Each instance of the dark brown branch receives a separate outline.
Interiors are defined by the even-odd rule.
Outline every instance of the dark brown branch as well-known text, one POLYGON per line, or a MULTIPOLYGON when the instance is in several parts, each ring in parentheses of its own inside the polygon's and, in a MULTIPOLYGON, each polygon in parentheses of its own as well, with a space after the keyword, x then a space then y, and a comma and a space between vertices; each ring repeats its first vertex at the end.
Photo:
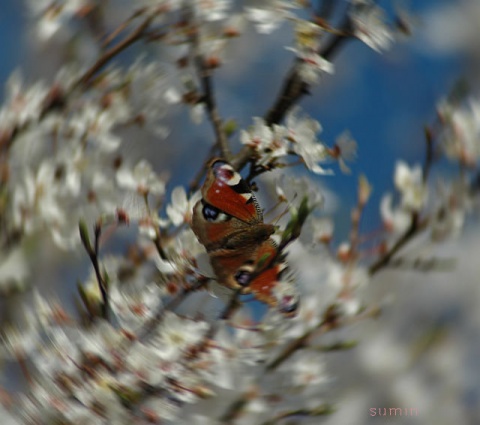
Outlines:
POLYGON ((103 47, 105 48, 121 33, 130 25, 130 23, 145 12, 144 8, 141 9, 135 12, 122 23, 103 40, 102 43, 103 47))
POLYGON ((124 39, 103 54, 83 75, 74 85, 73 90, 80 86, 88 86, 92 77, 110 61, 114 57, 131 45, 142 38, 156 15, 150 15, 130 34, 124 39))
POLYGON ((93 266, 99 288, 102 298, 102 317, 108 321, 109 302, 107 282, 101 272, 98 258, 99 252, 99 242, 101 234, 101 223, 96 223, 94 227, 94 246, 91 245, 86 227, 84 223, 80 223, 79 227, 81 240, 93 266))
POLYGON ((306 347, 307 347, 309 338, 313 335, 313 329, 305 333, 300 337, 294 340, 289 344, 285 348, 274 360, 267 364, 266 369, 267 372, 273 371, 275 369, 294 354, 297 351, 306 347))
POLYGON ((429 127, 425 127, 424 134, 425 134, 426 152, 423 170, 423 183, 426 184, 428 180, 430 173, 431 168, 433 164, 434 159, 433 138, 432 130, 429 127))
POLYGON ((214 93, 212 77, 212 68, 206 62, 201 52, 199 36, 199 30, 196 26, 192 31, 191 41, 194 60, 197 73, 201 83, 202 89, 202 95, 201 99, 205 105, 210 122, 211 121, 214 131, 216 139, 216 144, 220 149, 224 158, 229 162, 232 157, 226 134, 223 125, 223 121, 219 114, 214 93))
POLYGON ((274 425, 281 422, 285 419, 297 417, 314 417, 332 414, 335 410, 332 405, 326 404, 322 404, 312 409, 303 408, 301 409, 297 409, 278 414, 272 419, 266 421, 261 424, 263 425, 274 425))
POLYGON ((173 310, 177 307, 186 299, 187 295, 191 293, 200 289, 208 283, 208 279, 199 280, 195 281, 194 285, 182 288, 180 292, 175 296, 165 305, 160 307, 160 308, 152 318, 137 332, 138 338, 141 341, 148 337, 153 332, 156 327, 162 320, 166 312, 173 310))
POLYGON ((368 270, 370 275, 373 275, 389 264, 392 260, 395 255, 417 234, 425 229, 428 223, 427 219, 421 220, 419 218, 418 213, 412 213, 411 222, 409 227, 399 238, 388 251, 384 254, 374 263, 370 266, 368 270))

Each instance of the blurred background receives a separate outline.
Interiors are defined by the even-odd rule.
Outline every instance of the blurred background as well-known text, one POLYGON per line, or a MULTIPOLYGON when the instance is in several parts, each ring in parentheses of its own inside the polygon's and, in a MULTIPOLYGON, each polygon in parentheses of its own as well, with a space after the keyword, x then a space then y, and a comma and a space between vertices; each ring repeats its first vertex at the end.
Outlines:
MULTIPOLYGON (((453 272, 383 272, 376 276, 369 293, 372 300, 388 301, 383 314, 377 321, 359 324, 340 336, 360 340, 359 346, 350 352, 327 354, 330 373, 334 378, 332 399, 338 399, 338 412, 318 423, 350 425, 375 424, 480 424, 480 264, 478 257, 480 243, 478 221, 467 224, 466 235, 443 246, 438 254, 458 259, 453 272), (418 416, 371 417, 368 409, 384 407, 418 408, 418 416)), ((350 175, 342 175, 337 168, 334 177, 313 177, 330 195, 327 199, 326 212, 335 214, 336 244, 348 235, 351 209, 356 200, 356 182, 360 173, 365 173, 375 190, 365 212, 362 230, 372 232, 380 226, 379 203, 384 193, 392 190, 395 163, 400 157, 410 164, 422 162, 425 154, 424 127, 435 120, 437 104, 461 81, 467 81, 473 93, 478 93, 480 46, 480 0, 414 0, 406 3, 414 21, 414 35, 393 45, 389 51, 381 54, 356 41, 349 42, 334 59, 336 74, 324 76, 321 82, 300 105, 323 125, 321 140, 331 145, 343 130, 349 130, 358 143, 358 156, 350 175)), ((292 33, 284 25, 269 36, 261 36, 250 30, 235 42, 215 80, 221 114, 226 118, 234 118, 241 129, 249 126, 252 116, 262 116, 272 102, 292 61, 292 54, 283 47, 292 44, 292 33)), ((3 0, 0 9, 0 81, 3 87, 13 71, 19 68, 29 83, 41 78, 48 81, 71 52, 61 42, 44 44, 37 38, 26 1, 3 0)), ((129 141, 139 157, 153 149, 151 159, 157 170, 164 170, 170 175, 169 189, 190 182, 208 152, 213 136, 208 122, 193 124, 188 113, 179 109, 172 112, 169 124, 171 135, 159 143, 129 141)), ((73 259, 59 267, 59 253, 52 248, 39 254, 38 269, 42 286, 46 288, 70 273, 82 274, 83 263, 72 269, 73 259)), ((169 54, 153 44, 130 50, 117 61, 128 63, 142 51, 150 58, 161 58, 169 54)), ((90 61, 95 53, 83 47, 78 54, 90 61)), ((120 7, 107 21, 120 22, 123 11, 120 7)), ((395 2, 383 1, 382 5, 390 14, 396 6, 395 2)), ((446 163, 438 167, 444 174, 453 172, 446 163)), ((63 287, 65 297, 71 289, 63 287)))

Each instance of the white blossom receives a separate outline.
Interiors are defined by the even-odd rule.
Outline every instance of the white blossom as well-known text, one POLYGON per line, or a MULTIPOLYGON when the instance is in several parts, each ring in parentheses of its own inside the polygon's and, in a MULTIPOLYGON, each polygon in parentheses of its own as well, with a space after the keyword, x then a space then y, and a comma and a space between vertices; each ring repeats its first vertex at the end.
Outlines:
POLYGON ((305 115, 299 116, 300 112, 300 108, 295 106, 288 114, 286 118, 286 126, 288 130, 288 137, 292 142, 292 147, 296 154, 300 156, 311 171, 317 174, 331 174, 331 170, 326 170, 317 163, 327 160, 327 152, 326 148, 316 137, 317 133, 321 132, 322 128, 319 122, 305 115))
POLYGON ((350 18, 353 25, 355 36, 376 51, 380 52, 389 48, 393 41, 393 37, 391 29, 384 23, 385 15, 383 10, 379 7, 375 5, 373 1, 369 0, 361 0, 359 1, 355 1, 350 14, 350 18))
POLYGON ((393 195, 389 193, 383 196, 380 205, 380 212, 382 219, 384 225, 387 231, 391 232, 394 234, 403 234, 407 230, 411 223, 412 218, 410 212, 401 207, 393 208, 393 195))
POLYGON ((174 226, 178 226, 184 223, 191 223, 193 207, 200 198, 201 196, 199 192, 197 192, 188 198, 185 189, 182 187, 175 187, 172 193, 171 203, 167 205, 166 210, 167 215, 171 222, 174 226))
POLYGON ((25 285, 25 280, 30 274, 29 266, 23 249, 21 247, 14 249, 7 253, 0 253, 0 293, 8 293, 8 288, 12 287, 23 288, 25 285))
POLYGON ((36 18, 35 22, 37 26, 37 34, 42 41, 47 41, 58 33, 62 28, 67 27, 69 22, 75 15, 80 13, 82 9, 90 5, 90 0, 63 0, 59 1, 45 0, 29 0, 28 5, 32 14, 36 18))
POLYGON ((279 0, 266 0, 262 2, 261 7, 249 7, 245 8, 247 18, 253 22, 258 32, 264 34, 269 34, 278 28, 285 19, 292 18, 295 16, 288 10, 296 7, 290 2, 279 0))
POLYGON ((292 382, 295 387, 305 387, 322 385, 330 381, 326 373, 326 367, 323 360, 318 353, 311 351, 300 351, 293 356, 292 360, 282 367, 282 371, 287 371, 291 377, 292 382))
POLYGON ((160 177, 156 175, 150 163, 145 160, 141 160, 130 170, 126 165, 121 167, 117 172, 116 177, 119 186, 127 189, 139 192, 140 194, 147 193, 155 195, 163 195, 165 190, 165 183, 160 177))
POLYGON ((352 138, 351 134, 347 130, 338 136, 334 147, 332 150, 332 156, 338 160, 341 171, 346 174, 352 173, 350 169, 345 162, 349 162, 355 160, 357 155, 357 142, 352 138))
POLYGON ((133 284, 118 284, 113 286, 109 293, 110 305, 122 326, 131 331, 135 331, 149 319, 153 317, 160 307, 161 303, 161 297, 162 293, 158 285, 152 282, 141 288, 133 284))
POLYGON ((467 214, 472 210, 472 198, 467 183, 460 179, 448 184, 440 182, 438 185, 434 202, 432 218, 430 225, 432 241, 439 242, 459 236, 464 226, 467 214))
POLYGON ((231 0, 194 0, 194 4, 199 18, 208 21, 217 21, 226 18, 229 14, 231 6, 231 0))
POLYGON ((453 160, 457 160, 468 166, 474 166, 480 158, 480 100, 476 98, 469 98, 463 103, 458 105, 449 103, 445 101, 440 103, 438 107, 438 112, 443 124, 440 136, 440 141, 446 155, 453 160))
POLYGON ((27 234, 38 230, 44 223, 53 226, 63 223, 66 219, 63 209, 57 196, 55 166, 51 161, 45 160, 40 165, 35 174, 29 169, 25 170, 22 181, 15 188, 13 194, 13 219, 16 226, 24 230, 27 234))
POLYGON ((161 328, 152 342, 158 349, 161 356, 165 361, 176 361, 182 353, 185 353, 187 349, 200 342, 204 336, 208 326, 206 322, 183 319, 171 312, 166 312, 162 324, 161 328))
POLYGON ((269 127, 262 118, 256 117, 253 118, 254 124, 247 130, 242 130, 240 134, 240 139, 241 143, 252 148, 260 155, 259 164, 268 164, 275 161, 277 159, 287 155, 288 143, 286 138, 287 134, 287 130, 284 126, 276 125, 269 127))
POLYGON ((418 211, 425 203, 427 192, 423 180, 423 175, 421 165, 415 165, 414 167, 410 167, 403 161, 397 161, 395 171, 394 180, 396 188, 400 191, 402 198, 401 200, 402 206, 408 210, 418 211))
POLYGON ((23 78, 19 70, 11 75, 6 84, 5 105, 0 111, 0 129, 5 129, 16 125, 20 126, 30 121, 37 121, 42 112, 42 107, 45 101, 48 90, 44 83, 38 82, 27 88, 24 87, 23 78))
MULTIPOLYGON (((127 73, 131 78, 129 84, 130 88, 129 99, 130 108, 133 113, 142 120, 146 121, 147 125, 154 126, 159 126, 158 120, 166 115, 168 111, 172 106, 180 103, 181 97, 172 74, 166 66, 158 62, 147 62, 143 59, 139 59, 132 65, 127 73)), ((163 139, 166 135, 165 127, 161 126, 156 129, 164 129, 163 139)))

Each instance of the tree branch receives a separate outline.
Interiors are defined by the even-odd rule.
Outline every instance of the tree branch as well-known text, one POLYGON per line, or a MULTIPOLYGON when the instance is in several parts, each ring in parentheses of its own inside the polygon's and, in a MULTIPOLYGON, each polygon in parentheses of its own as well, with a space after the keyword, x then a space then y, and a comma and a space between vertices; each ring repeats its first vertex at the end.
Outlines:
POLYGON ((232 156, 226 135, 223 126, 223 121, 218 111, 213 87, 212 74, 212 68, 206 63, 205 59, 201 53, 201 49, 199 35, 199 27, 193 24, 195 27, 192 31, 191 39, 194 61, 198 76, 202 86, 202 97, 201 99, 205 104, 208 116, 212 124, 216 139, 216 144, 220 149, 224 158, 228 161, 230 161, 232 156))
POLYGON ((88 86, 92 77, 110 61, 114 57, 131 45, 142 38, 156 15, 150 15, 130 34, 125 38, 113 47, 105 52, 78 80, 71 89, 74 90, 80 86, 88 86))
POLYGON ((420 221, 418 213, 412 213, 411 222, 409 227, 399 238, 388 251, 384 254, 374 263, 369 267, 368 271, 370 275, 373 275, 385 267, 391 262, 393 258, 414 236, 427 227, 428 220, 424 219, 425 220, 420 221))

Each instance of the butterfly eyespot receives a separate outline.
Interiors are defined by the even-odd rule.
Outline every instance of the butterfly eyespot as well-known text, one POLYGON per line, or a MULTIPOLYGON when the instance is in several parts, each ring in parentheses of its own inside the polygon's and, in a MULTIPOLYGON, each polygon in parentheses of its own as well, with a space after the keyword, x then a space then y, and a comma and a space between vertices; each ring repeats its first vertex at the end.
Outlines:
POLYGON ((203 215, 206 220, 209 221, 215 221, 220 213, 220 210, 208 204, 205 204, 202 210, 203 215))
POLYGON ((251 272, 245 270, 241 270, 237 272, 234 277, 237 282, 238 283, 242 286, 248 286, 248 285, 250 282, 251 276, 251 272))
POLYGON ((212 164, 212 168, 215 176, 219 181, 219 185, 221 181, 222 182, 232 187, 240 184, 244 190, 244 185, 240 183, 242 182, 241 175, 237 173, 230 164, 222 160, 218 160, 212 164))
POLYGON ((204 204, 202 211, 203 216, 207 221, 212 222, 218 222, 227 221, 231 218, 230 217, 217 208, 209 204, 205 203, 204 204))

